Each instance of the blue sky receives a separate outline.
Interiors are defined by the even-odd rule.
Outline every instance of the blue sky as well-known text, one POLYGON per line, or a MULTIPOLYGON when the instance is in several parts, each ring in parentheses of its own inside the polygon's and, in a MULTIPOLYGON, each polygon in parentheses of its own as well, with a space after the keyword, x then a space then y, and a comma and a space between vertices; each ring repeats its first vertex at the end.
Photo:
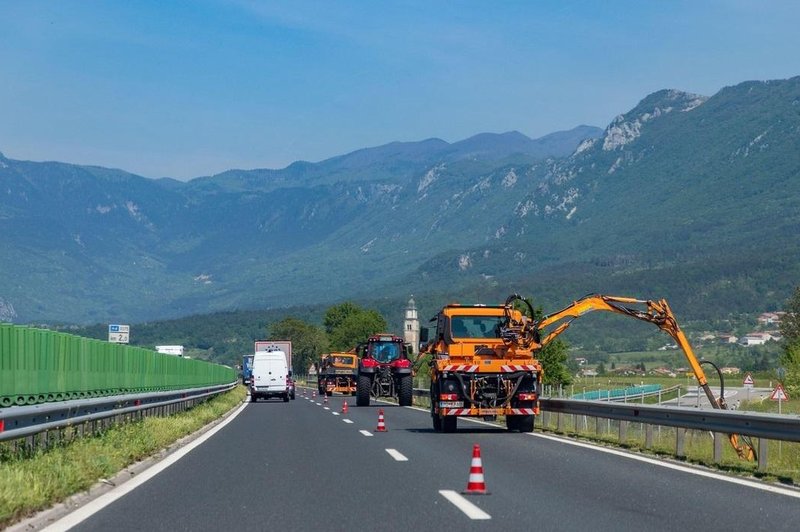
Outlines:
POLYGON ((711 95, 723 87, 752 79, 777 79, 800 75, 800 1, 518 1, 288 2, 226 1, 0 1, 0 151, 10 158, 60 161, 116 167, 150 177, 168 176, 184 179, 235 168, 280 168, 297 159, 315 161, 367 146, 437 137, 453 142, 480 132, 517 130, 534 137, 584 124, 602 126, 652 92, 667 87, 711 95))

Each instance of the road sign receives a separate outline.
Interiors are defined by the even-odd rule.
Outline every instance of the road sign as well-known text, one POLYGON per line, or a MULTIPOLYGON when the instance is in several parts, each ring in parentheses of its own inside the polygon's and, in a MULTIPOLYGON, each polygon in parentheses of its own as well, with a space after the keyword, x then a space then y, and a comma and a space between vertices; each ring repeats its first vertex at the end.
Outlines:
POLYGON ((770 399, 776 401, 786 401, 789 399, 786 393, 781 384, 778 384, 775 389, 771 394, 770 399))
POLYGON ((113 324, 109 324, 108 335, 108 341, 114 343, 129 343, 130 327, 129 325, 113 324))
POLYGON ((754 385, 754 381, 752 375, 749 373, 747 373, 743 381, 743 386, 747 387, 751 387, 754 385))

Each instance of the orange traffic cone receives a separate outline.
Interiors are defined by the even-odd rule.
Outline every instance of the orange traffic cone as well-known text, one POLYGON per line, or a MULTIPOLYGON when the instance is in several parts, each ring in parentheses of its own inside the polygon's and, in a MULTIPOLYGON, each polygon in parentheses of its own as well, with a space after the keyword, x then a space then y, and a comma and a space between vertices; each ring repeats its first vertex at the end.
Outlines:
POLYGON ((346 400, 343 400, 342 408, 341 413, 343 414, 347 414, 348 412, 348 404, 346 400))
POLYGON ((328 404, 328 397, 326 392, 324 395, 323 404, 328 404))
POLYGON ((316 398, 316 391, 312 391, 312 399, 315 398, 316 398))
POLYGON ((462 494, 479 494, 488 495, 489 493, 486 488, 479 444, 474 444, 470 471, 467 488, 462 494))
POLYGON ((378 424, 376 430, 378 432, 383 432, 387 431, 385 424, 384 418, 384 414, 383 409, 379 410, 378 424))

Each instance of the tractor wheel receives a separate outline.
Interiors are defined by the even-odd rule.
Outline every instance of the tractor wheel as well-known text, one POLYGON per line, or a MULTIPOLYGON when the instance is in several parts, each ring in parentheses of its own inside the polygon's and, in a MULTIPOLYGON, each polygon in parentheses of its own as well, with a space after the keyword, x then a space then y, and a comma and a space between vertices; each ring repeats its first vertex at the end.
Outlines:
POLYGON ((356 402, 356 406, 369 406, 370 402, 370 391, 372 384, 372 380, 369 375, 359 375, 357 383, 356 402))
POLYGON ((328 397, 332 396, 333 394, 333 390, 329 391, 325 390, 327 391, 325 392, 328 397))
POLYGON ((456 432, 457 428, 457 422, 458 416, 445 416, 440 418, 442 425, 442 431, 446 433, 452 433, 456 432))
POLYGON ((413 380, 411 375, 407 375, 400 378, 398 398, 400 406, 412 406, 413 386, 413 380))

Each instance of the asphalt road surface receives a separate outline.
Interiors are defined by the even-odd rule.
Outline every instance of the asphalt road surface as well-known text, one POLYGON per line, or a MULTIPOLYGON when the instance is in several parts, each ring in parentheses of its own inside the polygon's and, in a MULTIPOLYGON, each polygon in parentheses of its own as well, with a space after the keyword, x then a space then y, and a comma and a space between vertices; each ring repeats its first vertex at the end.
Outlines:
POLYGON ((631 531, 745 530, 796 531, 800 525, 800 498, 661 466, 660 459, 641 460, 567 443, 548 436, 511 433, 482 424, 459 420, 459 431, 454 434, 434 433, 428 412, 390 405, 354 408, 354 397, 333 396, 328 406, 304 397, 299 388, 297 400, 250 403, 224 428, 162 472, 77 525, 74 530, 89 531, 166 530, 329 530, 552 530, 631 531), (467 486, 474 443, 480 444, 487 495, 459 495, 467 486), (376 432, 379 407, 384 409, 387 432, 376 432), (340 414, 343 399, 350 404, 348 415, 340 414))

